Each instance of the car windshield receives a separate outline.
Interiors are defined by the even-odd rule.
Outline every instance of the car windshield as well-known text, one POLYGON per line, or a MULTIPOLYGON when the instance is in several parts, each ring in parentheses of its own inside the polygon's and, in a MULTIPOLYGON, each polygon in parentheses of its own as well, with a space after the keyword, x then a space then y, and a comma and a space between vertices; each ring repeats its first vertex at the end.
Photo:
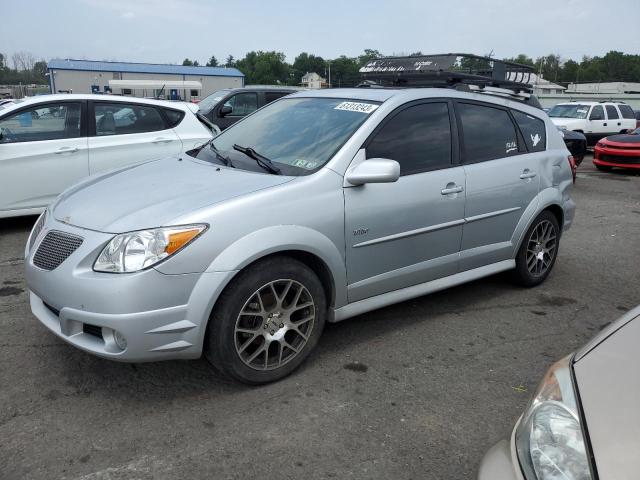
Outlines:
MULTIPOLYGON (((257 153, 271 160, 286 174, 295 175, 303 175, 311 173, 324 165, 380 104, 376 102, 330 98, 288 98, 272 103, 229 128, 213 140, 212 146, 226 157, 231 157, 235 166, 255 165, 255 161, 235 149, 234 145, 251 148, 257 153)), ((209 156, 215 161, 216 155, 211 153, 211 149, 203 149, 202 153, 209 156)))
POLYGON ((548 113, 549 117, 564 118, 568 118, 585 119, 589 111, 589 105, 575 104, 560 104, 553 107, 548 113))
POLYGON ((218 102, 231 91, 228 89, 224 89, 216 91, 203 99, 198 103, 199 111, 204 114, 209 113, 218 102))

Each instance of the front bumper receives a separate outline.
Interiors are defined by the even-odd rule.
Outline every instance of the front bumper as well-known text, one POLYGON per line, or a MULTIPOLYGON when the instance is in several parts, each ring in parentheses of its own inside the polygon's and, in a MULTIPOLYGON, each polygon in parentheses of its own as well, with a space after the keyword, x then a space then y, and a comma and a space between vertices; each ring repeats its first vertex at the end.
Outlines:
POLYGON ((636 169, 640 169, 640 148, 632 148, 626 149, 622 148, 600 147, 596 146, 594 150, 594 155, 593 162, 595 165, 615 167, 623 168, 636 169))
POLYGON ((170 275, 152 269, 130 274, 116 274, 96 272, 92 269, 94 259, 113 236, 60 223, 50 217, 31 250, 25 254, 25 277, 30 293, 31 311, 46 327, 63 340, 89 353, 114 360, 132 362, 196 358, 201 355, 205 329, 213 303, 234 272, 195 273, 170 275), (53 270, 44 270, 33 265, 33 255, 49 230, 57 230, 83 237, 82 245, 53 270), (120 348, 113 337, 116 330, 126 339, 126 348, 120 348))
POLYGON ((517 425, 513 430, 510 440, 502 440, 495 445, 486 453, 481 462, 478 473, 478 480, 525 480, 520 468, 515 449, 515 435, 517 425))

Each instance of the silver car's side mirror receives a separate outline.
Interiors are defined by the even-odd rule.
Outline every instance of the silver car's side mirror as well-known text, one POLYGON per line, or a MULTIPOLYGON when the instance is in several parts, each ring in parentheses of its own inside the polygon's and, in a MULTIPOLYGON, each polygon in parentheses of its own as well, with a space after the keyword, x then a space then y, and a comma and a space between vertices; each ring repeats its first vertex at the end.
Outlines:
POLYGON ((400 166, 398 162, 393 160, 380 158, 372 158, 364 161, 348 171, 347 170, 346 179, 351 185, 361 185, 369 183, 389 183, 396 182, 400 176, 400 166))

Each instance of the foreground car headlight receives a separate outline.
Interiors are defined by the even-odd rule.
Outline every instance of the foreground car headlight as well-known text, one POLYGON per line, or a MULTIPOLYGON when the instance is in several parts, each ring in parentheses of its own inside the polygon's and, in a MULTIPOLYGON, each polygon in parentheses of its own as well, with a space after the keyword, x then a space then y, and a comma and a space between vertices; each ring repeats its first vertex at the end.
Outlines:
POLYGON ((153 266, 174 254, 186 246, 206 230, 207 225, 187 225, 185 226, 168 227, 130 232, 115 236, 102 251, 95 262, 93 269, 98 272, 127 273, 139 271, 153 266))
POLYGON ((591 480, 592 478, 574 392, 570 369, 570 356, 552 366, 543 379, 523 416, 516 432, 516 448, 519 460, 527 480, 591 480))

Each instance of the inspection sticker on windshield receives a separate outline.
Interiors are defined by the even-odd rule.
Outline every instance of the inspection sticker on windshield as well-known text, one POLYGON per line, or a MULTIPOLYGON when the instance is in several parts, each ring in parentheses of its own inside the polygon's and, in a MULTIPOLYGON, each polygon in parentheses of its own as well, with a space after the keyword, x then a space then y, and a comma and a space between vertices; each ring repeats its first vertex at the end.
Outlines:
POLYGON ((376 104, 372 104, 357 102, 343 102, 339 104, 333 109, 340 110, 351 111, 369 114, 377 109, 380 106, 376 104))

